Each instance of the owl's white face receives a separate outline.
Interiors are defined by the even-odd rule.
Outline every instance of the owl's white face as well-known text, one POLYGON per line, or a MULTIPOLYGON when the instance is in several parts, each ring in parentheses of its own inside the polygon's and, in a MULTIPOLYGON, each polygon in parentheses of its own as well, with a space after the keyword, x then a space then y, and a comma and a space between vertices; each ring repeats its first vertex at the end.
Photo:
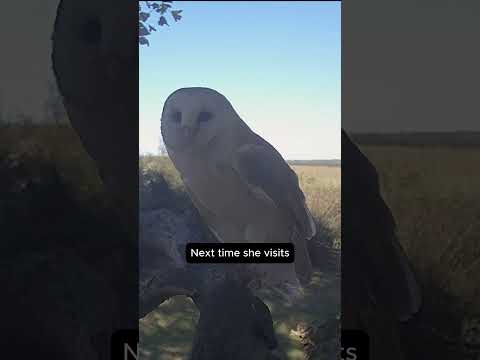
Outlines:
MULTIPOLYGON (((131 103, 131 99, 138 95, 138 74, 134 71, 130 71, 138 62, 138 38, 132 31, 126 31, 119 35, 119 28, 127 28, 133 25, 138 26, 137 18, 127 14, 135 14, 138 9, 138 4, 126 1, 72 1, 62 0, 58 10, 53 38, 53 51, 52 58, 57 80, 61 93, 68 102, 84 109, 89 109, 93 110, 104 109, 104 113, 113 117, 112 112, 121 107, 124 114, 125 103, 131 103), (136 84, 133 88, 128 84, 136 84)), ((135 114, 131 108, 125 116, 130 121, 139 110, 135 106, 135 114)))
POLYGON ((238 116, 229 102, 224 96, 214 90, 207 88, 194 87, 190 88, 184 88, 177 90, 168 97, 165 103, 162 114, 161 123, 162 136, 168 151, 181 152, 200 151, 207 148, 212 141, 220 136, 224 135, 238 116))

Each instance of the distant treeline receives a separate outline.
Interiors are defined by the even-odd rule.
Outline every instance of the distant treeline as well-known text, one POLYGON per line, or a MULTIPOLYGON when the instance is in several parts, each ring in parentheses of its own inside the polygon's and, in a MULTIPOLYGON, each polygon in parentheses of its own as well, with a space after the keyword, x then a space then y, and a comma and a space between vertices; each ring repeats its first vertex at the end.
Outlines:
POLYGON ((286 162, 290 165, 303 166, 340 166, 342 160, 338 159, 330 159, 328 160, 289 160, 286 162))
MULTIPOLYGON (((329 159, 325 160, 289 160, 285 161, 290 165, 303 166, 333 166, 333 167, 342 165, 341 164, 341 160, 339 159, 329 159)), ((166 157, 165 155, 143 154, 139 154, 139 158, 145 160, 166 157)))
POLYGON ((457 132, 412 132, 380 134, 366 133, 351 133, 350 135, 353 140, 359 144, 366 145, 380 145, 403 146, 423 146, 430 147, 434 146, 439 147, 480 147, 480 132, 466 132, 461 131, 457 132))

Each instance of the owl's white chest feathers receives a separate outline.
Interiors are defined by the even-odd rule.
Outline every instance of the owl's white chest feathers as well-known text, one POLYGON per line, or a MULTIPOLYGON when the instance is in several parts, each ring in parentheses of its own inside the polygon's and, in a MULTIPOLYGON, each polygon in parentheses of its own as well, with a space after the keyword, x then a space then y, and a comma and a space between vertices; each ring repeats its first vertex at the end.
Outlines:
POLYGON ((174 160, 175 165, 181 174, 184 182, 197 199, 217 217, 226 221, 235 219, 235 222, 247 224, 257 221, 259 216, 259 212, 268 212, 269 205, 257 199, 250 189, 240 178, 231 165, 231 161, 226 153, 219 156, 194 156, 187 159, 180 156, 174 160))

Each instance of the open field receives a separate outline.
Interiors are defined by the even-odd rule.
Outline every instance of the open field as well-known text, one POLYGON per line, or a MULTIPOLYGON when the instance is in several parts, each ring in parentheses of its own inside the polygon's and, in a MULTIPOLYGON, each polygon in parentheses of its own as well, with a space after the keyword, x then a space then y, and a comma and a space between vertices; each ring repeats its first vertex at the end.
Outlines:
POLYGON ((460 302, 468 301, 463 305, 480 314, 480 244, 478 237, 480 226, 478 219, 480 212, 480 168, 474 164, 480 164, 480 149, 414 148, 379 146, 366 146, 361 149, 366 153, 378 170, 384 198, 391 209, 397 222, 399 238, 420 275, 425 280, 433 279, 437 285, 448 291, 460 302))
POLYGON ((468 131, 457 131, 455 132, 405 132, 384 134, 372 133, 359 133, 350 135, 355 142, 366 145, 396 146, 411 147, 424 147, 431 148, 435 147, 440 148, 470 148, 474 149, 480 147, 480 132, 468 131))
POLYGON ((450 356, 444 346, 440 351, 441 356, 449 359, 464 358, 464 353, 479 351, 480 341, 478 325, 475 336, 466 337, 467 333, 475 333, 474 328, 469 326, 480 319, 480 224, 478 220, 480 210, 480 147, 418 147, 375 145, 359 146, 376 167, 378 172, 383 195, 395 218, 397 225, 398 236, 409 257, 423 288, 423 306, 419 315, 412 323, 406 326, 406 336, 414 343, 422 342, 426 338, 433 336, 444 345, 448 343, 455 349, 450 356))
POLYGON ((316 220, 317 224, 318 237, 322 238, 335 248, 340 248, 340 240, 341 234, 340 229, 341 221, 341 168, 338 166, 313 166, 293 165, 292 167, 295 171, 299 179, 300 186, 305 195, 308 206, 316 220))

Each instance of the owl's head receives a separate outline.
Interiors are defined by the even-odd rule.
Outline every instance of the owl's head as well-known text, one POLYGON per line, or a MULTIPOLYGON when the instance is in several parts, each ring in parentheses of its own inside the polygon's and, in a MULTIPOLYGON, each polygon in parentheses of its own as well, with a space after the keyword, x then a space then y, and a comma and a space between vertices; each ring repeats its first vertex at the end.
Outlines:
POLYGON ((169 96, 164 105, 161 121, 161 128, 163 139, 168 150, 177 152, 190 151, 199 151, 208 147, 214 139, 224 135, 230 129, 232 129, 235 122, 241 121, 230 103, 223 95, 212 89, 199 87, 192 87, 178 89, 169 96))
MULTIPOLYGON (((74 106, 84 109, 93 110, 102 110, 106 113, 130 103, 138 94, 138 76, 136 71, 132 71, 138 64, 138 39, 134 31, 119 31, 124 28, 128 29, 139 25, 137 16, 138 4, 127 1, 116 1, 112 0, 102 1, 84 1, 62 0, 58 7, 54 30, 52 35, 53 45, 52 57, 53 69, 56 75, 58 85, 63 97, 68 102, 67 111, 71 112, 69 107, 74 106)), ((130 123, 138 111, 137 105, 129 109, 130 123)))

